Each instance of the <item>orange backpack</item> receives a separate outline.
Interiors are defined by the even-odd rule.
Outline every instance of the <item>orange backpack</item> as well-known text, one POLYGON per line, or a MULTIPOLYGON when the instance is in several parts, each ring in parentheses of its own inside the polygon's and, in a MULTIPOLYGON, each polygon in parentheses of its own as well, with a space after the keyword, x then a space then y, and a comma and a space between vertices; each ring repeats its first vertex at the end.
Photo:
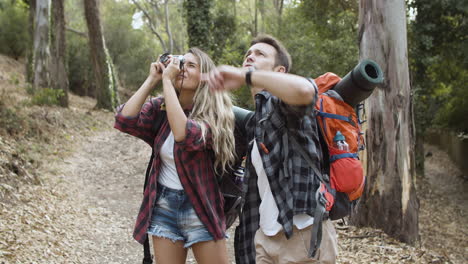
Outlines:
POLYGON ((358 156, 358 151, 364 149, 364 139, 360 127, 361 123, 357 116, 355 109, 329 92, 342 78, 332 73, 325 73, 314 80, 317 85, 319 90, 319 97, 315 107, 317 121, 321 130, 323 138, 327 145, 329 154, 330 180, 330 187, 336 191, 334 203, 330 210, 330 217, 332 220, 341 218, 349 214, 351 209, 351 203, 362 195, 365 183, 365 178, 361 162, 358 156), (344 137, 349 147, 349 151, 340 150, 334 146, 334 138, 339 130, 344 137))

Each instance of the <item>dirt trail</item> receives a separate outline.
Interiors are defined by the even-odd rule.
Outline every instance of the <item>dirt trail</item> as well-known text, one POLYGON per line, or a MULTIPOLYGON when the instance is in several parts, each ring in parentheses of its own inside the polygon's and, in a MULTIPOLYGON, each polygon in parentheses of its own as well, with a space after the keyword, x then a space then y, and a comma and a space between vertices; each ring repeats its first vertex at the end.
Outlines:
POLYGON ((71 176, 70 181, 77 185, 73 187, 78 189, 82 206, 86 207, 90 210, 95 210, 98 214, 96 221, 90 226, 83 226, 89 235, 87 243, 79 243, 86 248, 79 249, 88 253, 82 254, 81 263, 138 263, 141 258, 142 247, 134 241, 131 235, 135 217, 138 211, 144 177, 145 162, 149 159, 150 149, 145 143, 115 130, 106 130, 86 139, 72 156, 66 159, 62 168, 64 175, 71 176))
MULTIPOLYGON (((140 140, 111 128, 113 118, 111 113, 104 113, 105 117, 99 119, 107 121, 106 128, 86 136, 75 136, 71 155, 63 159, 57 158, 41 169, 43 185, 20 188, 24 203, 7 208, 3 212, 12 212, 19 221, 0 224, 2 231, 6 225, 14 225, 5 233, 8 237, 5 243, 17 243, 13 246, 9 245, 10 257, 3 260, 1 246, 4 241, 0 238, 0 263, 113 263, 117 264, 128 263, 141 264, 142 247, 132 239, 131 234, 140 202, 145 169, 150 155, 150 147, 140 140)), ((420 181, 420 224, 421 244, 414 247, 395 241, 380 231, 372 228, 358 228, 334 224, 338 228, 339 254, 338 263, 466 263, 468 254, 466 227, 467 223, 466 183, 457 169, 453 167, 445 153, 429 146, 433 156, 427 159, 427 178, 420 181)), ((232 263, 234 263, 233 236, 231 227, 228 248, 232 263)), ((196 263, 192 254, 189 254, 187 263, 196 263)))
MULTIPOLYGON (((78 243, 77 251, 81 251, 80 263, 140 263, 142 256, 142 246, 131 238, 134 222, 140 205, 145 171, 152 149, 142 141, 113 129, 107 129, 90 137, 84 138, 79 148, 59 166, 62 174, 67 176, 76 189, 80 206, 97 213, 94 220, 90 225, 82 227, 86 234, 85 241, 78 243)), ((195 263, 193 255, 189 254, 187 263, 195 263)), ((230 244, 230 251, 232 251, 232 239, 229 239, 230 244)))
MULTIPOLYGON (((82 231, 86 234, 81 242, 77 244, 75 251, 80 255, 80 263, 140 263, 143 248, 131 238, 134 221, 140 202, 144 173, 150 153, 150 147, 140 140, 113 129, 107 129, 84 139, 79 148, 59 166, 62 172, 75 187, 80 206, 90 212, 90 219, 86 219, 82 231)), ((466 183, 445 154, 434 147, 426 146, 433 155, 427 159, 426 178, 420 182, 421 189, 420 194, 421 205, 420 216, 421 244, 416 247, 411 247, 393 240, 378 230, 349 227, 340 228, 337 222, 340 248, 339 263, 462 263, 466 261, 467 251, 467 240, 466 231, 468 206, 467 202, 466 183)), ((234 264, 233 251, 233 229, 230 229, 231 238, 227 241, 232 260, 234 264)), ((196 263, 191 253, 186 263, 196 263)))

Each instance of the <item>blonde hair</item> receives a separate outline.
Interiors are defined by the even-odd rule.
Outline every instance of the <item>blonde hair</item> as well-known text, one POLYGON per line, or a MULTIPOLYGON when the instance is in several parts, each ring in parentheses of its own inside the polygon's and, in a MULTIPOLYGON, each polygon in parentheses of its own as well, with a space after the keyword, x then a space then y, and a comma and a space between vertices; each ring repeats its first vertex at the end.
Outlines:
MULTIPOLYGON (((194 103, 190 118, 199 123, 202 129, 202 137, 205 141, 206 131, 206 123, 210 126, 213 140, 213 147, 215 158, 214 167, 217 173, 219 168, 225 171, 234 164, 235 158, 235 140, 234 136, 235 118, 232 109, 233 105, 230 97, 227 92, 210 92, 208 83, 201 81, 196 91, 193 99, 194 103)), ((202 74, 207 73, 215 68, 215 64, 208 55, 198 48, 189 48, 188 53, 195 55, 199 60, 200 70, 202 74)))

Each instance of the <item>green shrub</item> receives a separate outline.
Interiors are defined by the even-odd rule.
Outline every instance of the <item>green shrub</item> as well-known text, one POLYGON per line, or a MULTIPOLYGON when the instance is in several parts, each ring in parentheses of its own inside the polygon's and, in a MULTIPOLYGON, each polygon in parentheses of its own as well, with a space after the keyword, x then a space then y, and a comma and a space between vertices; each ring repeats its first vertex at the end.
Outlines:
POLYGON ((10 84, 15 85, 19 85, 20 82, 19 77, 17 74, 12 74, 10 77, 10 84))
POLYGON ((59 105, 60 101, 59 99, 63 96, 64 96, 64 91, 59 89, 43 88, 44 89, 40 89, 35 92, 32 98, 32 104, 39 105, 59 105))
POLYGON ((27 5, 23 3, 23 1, 8 1, 0 7, 0 53, 2 53, 13 57, 16 59, 25 55, 25 53, 30 42, 30 38, 28 32, 28 9, 27 5))
POLYGON ((0 101, 0 134, 6 133, 10 135, 16 135, 20 134, 23 130, 25 125, 24 119, 19 116, 16 111, 11 108, 7 107, 4 103, 3 98, 1 98, 0 101))
POLYGON ((27 93, 27 94, 32 95, 34 95, 34 89, 31 83, 26 83, 25 85, 25 89, 27 93))

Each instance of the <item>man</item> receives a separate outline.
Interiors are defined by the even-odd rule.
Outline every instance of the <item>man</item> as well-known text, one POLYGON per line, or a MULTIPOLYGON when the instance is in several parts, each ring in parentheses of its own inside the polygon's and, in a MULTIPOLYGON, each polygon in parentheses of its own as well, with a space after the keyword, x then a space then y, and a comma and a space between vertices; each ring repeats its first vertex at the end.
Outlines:
POLYGON ((323 160, 316 122, 313 110, 317 97, 317 89, 314 81, 295 75, 287 74, 291 67, 290 55, 279 41, 270 36, 260 36, 252 41, 251 46, 245 56, 242 69, 229 66, 221 66, 204 78, 209 82, 212 89, 236 89, 246 84, 250 87, 255 103, 255 114, 247 123, 246 127, 250 142, 247 154, 245 182, 246 193, 245 202, 235 238, 236 260, 237 264, 252 263, 335 263, 337 251, 336 233, 332 224, 328 219, 321 222, 324 210, 324 204, 316 201, 316 194, 325 176, 321 174, 323 160))

